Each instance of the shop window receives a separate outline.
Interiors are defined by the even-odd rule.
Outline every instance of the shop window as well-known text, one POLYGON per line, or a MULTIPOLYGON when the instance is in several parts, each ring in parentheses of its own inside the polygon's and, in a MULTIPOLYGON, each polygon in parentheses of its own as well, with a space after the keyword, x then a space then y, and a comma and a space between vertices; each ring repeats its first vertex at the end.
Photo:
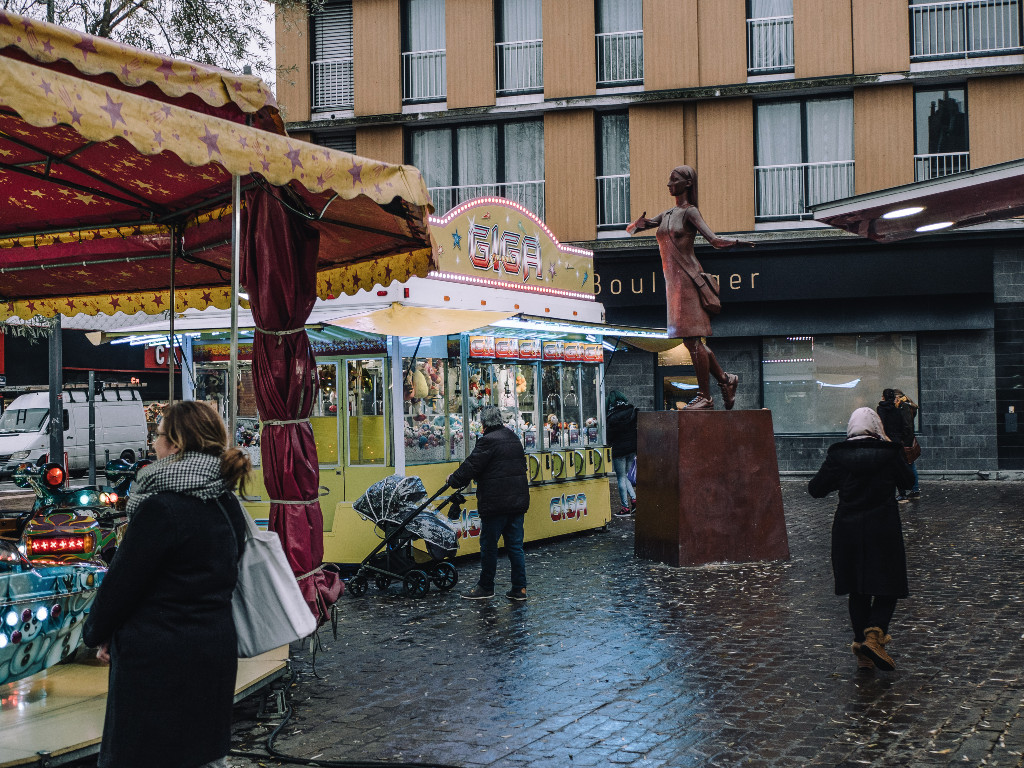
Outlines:
POLYGON ((911 61, 966 58, 1019 53, 1021 49, 1021 17, 1019 0, 961 0, 956 2, 924 0, 910 0, 911 61))
POLYGON ((758 103, 756 111, 756 215, 759 221, 809 218, 811 206, 854 195, 853 101, 851 97, 758 103))
POLYGON ((493 363, 471 361, 467 363, 468 389, 466 401, 469 421, 468 427, 465 431, 467 453, 472 451, 483 430, 480 418, 480 413, 482 408, 489 405, 496 405, 496 372, 493 363))
POLYGON ((643 17, 641 0, 596 0, 596 37, 597 87, 616 87, 642 84, 644 71, 643 50, 643 17))
POLYGON ((312 112, 354 108, 353 82, 353 25, 351 0, 330 0, 311 16, 312 70, 312 112))
POLYGON ((498 14, 496 36, 497 92, 500 96, 526 93, 538 93, 543 91, 543 52, 541 0, 499 0, 497 7, 498 14))
POLYGON ((436 128, 411 131, 407 155, 411 164, 422 169, 437 212, 441 214, 461 203, 478 197, 496 195, 517 202, 544 219, 544 140, 542 119, 501 123, 484 123, 452 128, 436 128))
POLYGON ((598 227, 604 229, 622 229, 630 222, 629 169, 629 129, 627 113, 605 113, 597 115, 597 146, 598 150, 597 167, 598 227))
POLYGON ((383 359, 359 359, 346 361, 346 393, 347 409, 346 442, 348 447, 349 465, 386 465, 387 456, 388 426, 385 411, 385 392, 387 387, 383 359))
POLYGON ((790 73, 794 71, 793 12, 793 0, 747 0, 747 33, 748 75, 760 75, 790 73))
POLYGON ((445 0, 403 0, 402 10, 403 30, 402 64, 403 82, 403 100, 407 103, 442 101, 446 100, 445 0))
POLYGON ((915 180, 920 181, 958 173, 969 170, 968 125, 965 88, 947 88, 940 90, 920 90, 915 92, 915 180))
POLYGON ((317 395, 311 412, 310 421, 317 450, 319 465, 324 466, 337 466, 339 462, 339 435, 338 412, 339 393, 338 386, 338 363, 322 363, 317 366, 318 384, 317 395))
POLYGON ((685 346, 679 344, 674 348, 658 353, 656 380, 660 379, 662 394, 662 410, 681 410, 696 395, 698 387, 694 366, 685 346))
POLYGON ((912 334, 867 334, 857 335, 768 337, 762 340, 763 406, 771 410, 776 434, 844 433, 850 414, 858 407, 875 407, 881 398, 882 389, 899 388, 917 403, 918 396, 917 355, 916 337, 912 334))

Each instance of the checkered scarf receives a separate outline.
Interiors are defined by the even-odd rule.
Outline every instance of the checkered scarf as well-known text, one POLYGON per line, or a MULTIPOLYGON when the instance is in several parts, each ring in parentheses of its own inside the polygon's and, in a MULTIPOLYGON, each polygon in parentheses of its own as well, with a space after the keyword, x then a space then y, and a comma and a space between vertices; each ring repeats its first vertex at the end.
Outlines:
POLYGON ((128 518, 132 518, 144 501, 152 495, 162 492, 175 492, 195 497, 205 501, 210 501, 231 490, 231 486, 221 473, 221 457, 192 451, 167 456, 145 467, 140 471, 131 487, 127 507, 128 518))

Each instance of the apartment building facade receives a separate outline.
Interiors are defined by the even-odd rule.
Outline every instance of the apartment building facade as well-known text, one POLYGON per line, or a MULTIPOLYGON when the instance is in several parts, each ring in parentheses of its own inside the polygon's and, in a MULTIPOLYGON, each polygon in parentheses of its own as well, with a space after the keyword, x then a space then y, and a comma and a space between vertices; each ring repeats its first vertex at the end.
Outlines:
MULTIPOLYGON (((753 251, 728 252, 697 246, 706 270, 720 275, 724 304, 711 344, 726 367, 742 375, 738 407, 772 408, 782 469, 814 469, 855 406, 876 404, 883 386, 899 386, 921 403, 922 470, 988 472, 1024 469, 1024 441, 1014 416, 1024 404, 1024 263, 1017 221, 936 234, 894 245, 873 244, 816 224, 810 209, 816 204, 1024 157, 1024 48, 1019 0, 390 0, 329 0, 314 12, 278 16, 278 97, 291 133, 337 148, 422 169, 439 213, 469 198, 496 193, 537 211, 559 238, 594 250, 597 284, 611 323, 664 325, 664 290, 653 236, 626 237, 627 221, 672 206, 665 186, 670 168, 687 163, 699 171, 699 209, 713 229, 756 242, 753 251)), ((647 407, 670 408, 689 399, 693 372, 679 350, 659 354, 625 349, 615 352, 607 378, 647 407)))

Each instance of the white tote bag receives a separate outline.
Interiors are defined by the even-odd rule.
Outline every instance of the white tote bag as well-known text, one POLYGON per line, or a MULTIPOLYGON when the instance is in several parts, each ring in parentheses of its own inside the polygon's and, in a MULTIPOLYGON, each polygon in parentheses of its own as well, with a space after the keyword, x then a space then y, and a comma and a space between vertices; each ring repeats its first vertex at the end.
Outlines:
MULTIPOLYGON (((302 595, 277 533, 260 531, 251 517, 243 511, 246 527, 246 540, 239 562, 238 579, 232 600, 232 611, 237 637, 237 653, 240 658, 249 658, 308 636, 316 629, 317 623, 302 595)), ((230 519, 222 504, 221 508, 230 525, 230 519)))

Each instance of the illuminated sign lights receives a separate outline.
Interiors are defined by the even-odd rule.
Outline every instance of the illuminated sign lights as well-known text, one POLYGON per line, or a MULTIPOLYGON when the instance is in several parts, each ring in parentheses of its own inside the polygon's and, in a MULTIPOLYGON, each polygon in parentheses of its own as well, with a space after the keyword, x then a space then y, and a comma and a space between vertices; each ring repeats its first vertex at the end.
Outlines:
POLYGON ((433 271, 428 274, 426 278, 485 286, 524 292, 530 292, 567 298, 596 301, 595 295, 580 292, 534 285, 514 283, 495 279, 478 277, 446 272, 433 271))
POLYGON ((501 197, 481 197, 463 203, 452 209, 442 217, 429 216, 430 225, 437 226, 444 226, 458 216, 470 209, 481 205, 496 204, 511 207, 526 216, 539 226, 556 244, 559 250, 593 259, 593 251, 572 246, 563 245, 543 221, 539 219, 535 213, 518 203, 501 197))

